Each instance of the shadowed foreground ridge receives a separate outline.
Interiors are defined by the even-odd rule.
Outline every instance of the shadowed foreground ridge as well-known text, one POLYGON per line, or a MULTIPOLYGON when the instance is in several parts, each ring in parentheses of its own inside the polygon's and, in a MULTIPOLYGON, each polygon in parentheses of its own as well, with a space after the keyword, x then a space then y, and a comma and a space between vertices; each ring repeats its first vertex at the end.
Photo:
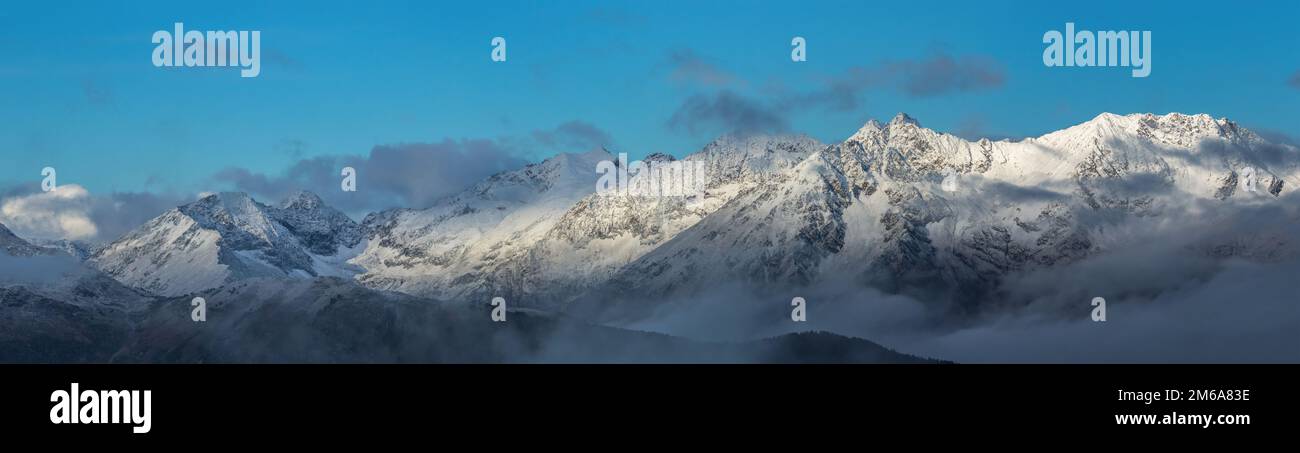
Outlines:
POLYGON ((0 304, 5 305, 3 332, 26 331, 24 338, 0 338, 0 362, 222 363, 646 363, 921 363, 930 361, 898 353, 868 341, 826 333, 791 334, 755 341, 731 343, 694 341, 667 335, 592 325, 578 321, 523 312, 510 312, 506 323, 491 323, 488 307, 449 306, 436 301, 370 290, 337 278, 289 281, 270 279, 250 280, 200 294, 209 303, 206 323, 190 321, 190 297, 156 299, 135 310, 109 307, 87 308, 47 298, 22 289, 0 291, 0 304))

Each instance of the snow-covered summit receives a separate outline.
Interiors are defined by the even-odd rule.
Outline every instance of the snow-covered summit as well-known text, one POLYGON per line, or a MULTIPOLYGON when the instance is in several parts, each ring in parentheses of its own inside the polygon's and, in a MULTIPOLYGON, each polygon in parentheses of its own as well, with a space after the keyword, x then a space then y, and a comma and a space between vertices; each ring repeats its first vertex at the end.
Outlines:
POLYGON ((1193 150, 1206 140, 1223 140, 1236 144, 1247 145, 1260 140, 1256 134, 1225 118, 1216 119, 1206 114, 1189 115, 1178 113, 1159 115, 1148 113, 1122 115, 1103 113, 1088 121, 1072 127, 1044 135, 1033 140, 1043 144, 1063 148, 1085 146, 1094 140, 1119 139, 1143 139, 1156 144, 1193 150))
POLYGON ((197 201, 172 209, 97 251, 89 260, 92 265, 128 285, 162 295, 178 295, 214 287, 231 280, 256 276, 302 277, 322 275, 345 275, 351 272, 335 255, 345 248, 353 246, 359 241, 359 227, 344 215, 326 206, 315 195, 299 193, 275 208, 259 203, 246 193, 226 192, 207 196, 197 201))
POLYGON ((327 205, 316 194, 306 191, 300 191, 289 196, 276 207, 270 210, 270 214, 299 239, 311 253, 319 255, 333 255, 341 248, 354 247, 362 238, 360 225, 345 214, 327 205))

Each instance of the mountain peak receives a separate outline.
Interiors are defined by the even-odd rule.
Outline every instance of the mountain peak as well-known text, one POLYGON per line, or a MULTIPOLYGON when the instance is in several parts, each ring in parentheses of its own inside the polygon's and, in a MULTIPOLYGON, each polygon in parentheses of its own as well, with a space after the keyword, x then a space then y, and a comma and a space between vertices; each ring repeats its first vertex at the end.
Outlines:
POLYGON ((169 211, 95 252, 89 259, 90 264, 125 284, 161 295, 172 296, 215 287, 231 280, 261 276, 278 277, 350 276, 355 271, 345 262, 361 239, 360 227, 344 214, 323 203, 317 195, 305 191, 293 194, 276 207, 263 205, 244 192, 227 192, 212 194, 169 211))
POLYGON ((200 197, 198 202, 212 203, 228 201, 242 201, 240 200, 251 198, 246 192, 224 191, 226 192, 212 192, 200 197))
POLYGON ((1123 115, 1120 115, 1109 112, 1101 112, 1092 119, 1088 121, 1089 123, 1112 122, 1125 118, 1123 115))
POLYGON ((901 112, 894 116, 889 123, 889 126, 892 127, 903 125, 910 125, 920 127, 919 122, 908 114, 901 112))
POLYGON ((1136 137, 1141 139, 1172 146, 1195 149, 1206 139, 1218 139, 1241 143, 1254 141, 1259 138, 1252 132, 1225 118, 1216 119, 1207 114, 1186 114, 1174 112, 1162 115, 1150 113, 1138 113, 1125 115, 1103 112, 1090 120, 1075 126, 1039 137, 1044 141, 1062 146, 1069 146, 1067 142, 1089 142, 1098 137, 1136 137))
POLYGON ((886 139, 895 132, 900 132, 900 129, 918 129, 922 128, 918 121, 909 115, 905 113, 900 112, 891 119, 888 123, 883 125, 874 119, 871 119, 856 132, 845 141, 848 142, 869 142, 875 140, 882 140, 886 139))
POLYGON ((212 219, 220 221, 229 217, 239 218, 260 217, 263 213, 263 206, 245 192, 221 192, 205 196, 197 201, 183 205, 176 208, 183 214, 199 219, 212 219))
POLYGON ((279 206, 282 209, 315 210, 325 204, 319 196, 312 192, 304 190, 300 190, 283 199, 279 206))
POLYGON ((762 150, 774 147, 806 146, 818 142, 806 134, 750 134, 742 135, 727 133, 717 137, 694 154, 722 151, 762 150))
POLYGON ((347 248, 354 246, 361 240, 360 226, 348 216, 325 203, 318 195, 305 190, 294 193, 281 202, 277 208, 270 210, 270 216, 290 231, 311 253, 324 256, 335 255, 340 247, 347 248))
POLYGON ((212 193, 202 197, 198 200, 178 207, 182 212, 189 214, 200 212, 224 211, 243 212, 254 210, 259 204, 248 194, 244 192, 220 192, 216 193, 212 193))
POLYGON ((1188 114, 1173 112, 1161 115, 1152 113, 1136 113, 1123 115, 1107 112, 1102 112, 1082 125, 1090 125, 1104 124, 1119 127, 1130 127, 1145 126, 1153 129, 1157 128, 1168 129, 1176 128, 1208 130, 1217 130, 1228 125, 1236 125, 1231 121, 1225 118, 1216 119, 1206 113, 1188 114))
POLYGON ((865 124, 846 141, 863 141, 866 137, 880 133, 884 127, 879 122, 874 119, 871 119, 865 124))
POLYGON ((645 162, 672 162, 677 160, 674 156, 659 152, 655 152, 646 156, 642 160, 645 162))
POLYGON ((586 152, 564 153, 557 154, 545 159, 541 163, 527 165, 525 169, 531 167, 537 167, 563 169, 574 167, 580 168, 586 171, 594 167, 594 163, 612 158, 610 152, 602 148, 594 148, 586 152))

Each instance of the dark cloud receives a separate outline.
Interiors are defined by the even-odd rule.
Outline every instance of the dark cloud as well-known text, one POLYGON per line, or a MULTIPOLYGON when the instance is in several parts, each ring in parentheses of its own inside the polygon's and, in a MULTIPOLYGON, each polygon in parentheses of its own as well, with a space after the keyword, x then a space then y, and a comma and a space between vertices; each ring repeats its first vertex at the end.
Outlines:
POLYGON ((668 128, 694 134, 709 133, 719 130, 723 132, 742 135, 783 131, 787 129, 786 119, 776 110, 759 102, 739 95, 729 90, 724 90, 710 95, 698 94, 690 97, 683 102, 668 121, 668 128))
POLYGON ((191 201, 190 197, 184 197, 178 194, 160 194, 145 192, 115 192, 97 198, 90 211, 90 216, 96 223, 100 231, 97 241, 112 241, 172 208, 191 201))
POLYGON ((1300 71, 1298 71, 1292 75, 1288 81, 1289 85, 1294 88, 1300 89, 1300 71))
MULTIPOLYGON (((615 141, 610 134, 593 124, 573 119, 551 129, 535 130, 525 135, 494 138, 446 139, 432 143, 410 143, 374 146, 367 155, 325 155, 299 159, 280 173, 262 173, 239 167, 229 167, 216 172, 211 178, 214 185, 250 193, 263 202, 274 203, 300 190, 311 191, 333 206, 357 218, 368 213, 396 207, 421 208, 429 206, 438 199, 458 192, 496 173, 519 168, 527 163, 522 150, 534 150, 540 147, 562 152, 583 152, 612 145, 615 141), (357 191, 343 192, 341 187, 343 167, 356 169, 357 191)), ((307 148, 307 144, 295 139, 285 139, 275 145, 276 151, 299 157, 307 148)))
POLYGON ((811 92, 788 95, 780 104, 789 108, 809 108, 822 107, 833 110, 847 111, 859 109, 862 95, 869 90, 882 89, 896 90, 911 97, 930 97, 1000 88, 1005 82, 1004 68, 990 57, 976 56, 954 57, 939 51, 926 59, 888 61, 874 66, 858 66, 850 68, 843 74, 826 79, 822 88, 811 92))
POLYGON ((223 169, 212 176, 215 183, 232 185, 235 190, 248 192, 261 200, 274 202, 300 190, 313 191, 328 203, 355 216, 392 207, 426 208, 437 199, 457 192, 493 174, 522 166, 525 162, 499 141, 484 139, 447 139, 437 143, 417 143, 375 146, 366 156, 321 156, 300 160, 278 175, 263 174, 236 167, 223 169), (351 167, 356 170, 357 188, 356 192, 343 192, 341 188, 343 167, 351 167))
POLYGON ((592 124, 577 120, 564 123, 553 129, 545 130, 537 130, 532 133, 533 139, 543 146, 564 152, 587 151, 595 148, 613 146, 613 140, 608 133, 592 124))
POLYGON ((697 54, 689 49, 679 49, 670 52, 666 63, 669 73, 669 79, 675 82, 695 84, 711 87, 725 87, 737 84, 740 80, 730 73, 722 69, 713 61, 697 54))
MULTIPOLYGON (((709 94, 695 94, 686 99, 669 120, 670 128, 695 134, 716 131, 743 134, 784 131, 787 127, 786 112, 820 108, 839 111, 859 110, 864 93, 871 90, 895 90, 911 97, 930 97, 998 88, 1005 83, 1004 69, 994 59, 977 56, 954 57, 941 52, 924 59, 891 61, 876 65, 851 67, 842 74, 825 79, 819 88, 809 91, 792 90, 780 83, 768 83, 761 87, 764 99, 752 99, 737 93, 734 89, 748 85, 744 80, 719 68, 714 62, 687 49, 670 52, 667 62, 670 80, 720 90, 709 94)), ((991 139, 1011 138, 1003 135, 990 135, 991 139)))
POLYGON ((1002 68, 993 59, 982 57, 965 57, 958 59, 942 54, 937 54, 929 59, 916 61, 904 61, 893 63, 888 66, 892 72, 898 73, 902 78, 901 86, 904 92, 916 97, 934 96, 962 92, 976 91, 1001 87, 1005 80, 1002 68))

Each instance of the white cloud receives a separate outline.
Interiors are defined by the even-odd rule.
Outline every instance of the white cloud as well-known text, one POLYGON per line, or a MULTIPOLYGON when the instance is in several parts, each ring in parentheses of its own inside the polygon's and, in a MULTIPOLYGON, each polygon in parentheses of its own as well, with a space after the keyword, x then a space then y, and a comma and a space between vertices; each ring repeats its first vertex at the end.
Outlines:
POLYGON ((89 239, 95 237, 99 231, 90 214, 93 206, 93 201, 89 192, 83 187, 73 184, 59 186, 55 190, 11 197, 0 202, 0 222, 24 238, 56 239, 89 239))

